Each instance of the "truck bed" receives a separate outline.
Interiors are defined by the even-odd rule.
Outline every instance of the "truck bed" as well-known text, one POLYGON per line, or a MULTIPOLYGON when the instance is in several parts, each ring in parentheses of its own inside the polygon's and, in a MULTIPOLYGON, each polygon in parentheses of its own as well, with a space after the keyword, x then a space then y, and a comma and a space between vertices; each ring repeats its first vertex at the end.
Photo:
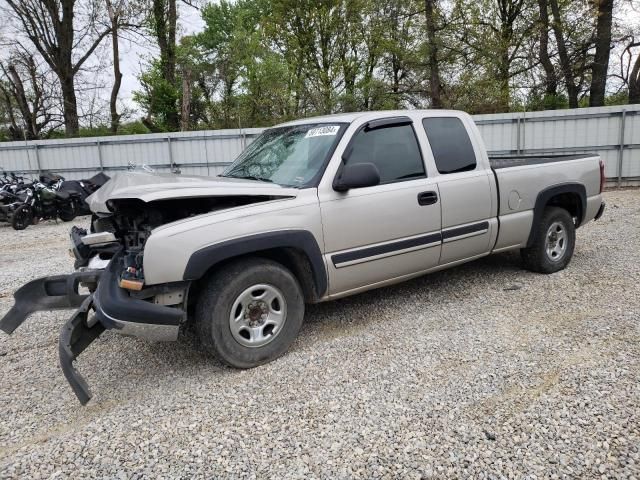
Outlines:
POLYGON ((534 165, 538 164, 551 163, 574 160, 583 159, 598 156, 594 153, 581 153, 583 154, 559 155, 542 155, 538 156, 530 155, 489 155, 490 166, 494 169, 499 169, 512 167, 534 165))

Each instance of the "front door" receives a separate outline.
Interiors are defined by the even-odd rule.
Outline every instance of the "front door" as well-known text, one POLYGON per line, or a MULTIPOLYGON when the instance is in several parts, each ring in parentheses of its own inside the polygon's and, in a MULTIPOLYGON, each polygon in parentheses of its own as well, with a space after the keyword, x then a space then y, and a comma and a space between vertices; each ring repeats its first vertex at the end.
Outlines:
POLYGON ((344 163, 374 163, 378 169, 381 179, 380 185, 337 192, 330 189, 321 189, 319 193, 329 280, 330 295, 336 295, 412 274, 437 266, 440 256, 441 242, 440 238, 441 218, 437 181, 427 178, 425 167, 412 122, 407 117, 401 117, 397 123, 371 122, 356 132, 345 152, 344 163))

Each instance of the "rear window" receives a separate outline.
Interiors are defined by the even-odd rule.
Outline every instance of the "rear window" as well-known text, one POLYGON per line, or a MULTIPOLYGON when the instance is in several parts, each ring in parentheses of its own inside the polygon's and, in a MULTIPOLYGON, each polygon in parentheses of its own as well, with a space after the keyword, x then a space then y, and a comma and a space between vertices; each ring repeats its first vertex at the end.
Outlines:
POLYGON ((459 118, 451 117, 432 117, 423 119, 422 123, 429 141, 439 173, 446 174, 474 170, 476 167, 476 157, 469 137, 467 131, 462 122, 459 118))

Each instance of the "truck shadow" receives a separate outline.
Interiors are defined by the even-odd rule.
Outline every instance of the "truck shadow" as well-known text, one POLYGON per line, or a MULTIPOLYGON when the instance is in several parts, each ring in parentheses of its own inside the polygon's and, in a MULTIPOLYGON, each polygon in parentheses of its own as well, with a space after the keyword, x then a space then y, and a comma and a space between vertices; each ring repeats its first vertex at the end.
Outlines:
MULTIPOLYGON (((487 257, 447 270, 430 274, 392 286, 386 287, 330 302, 308 306, 304 325, 291 351, 303 352, 313 349, 316 342, 351 335, 377 321, 372 312, 384 312, 392 314, 394 306, 402 303, 404 312, 413 305, 418 309, 424 309, 425 304, 458 297, 466 298, 485 294, 489 291, 507 290, 527 282, 518 253, 506 253, 487 257)), ((215 382, 243 377, 242 371, 226 367, 204 351, 192 327, 188 327, 176 343, 149 343, 138 339, 124 338, 116 334, 105 336, 99 341, 110 344, 102 346, 103 353, 116 349, 120 351, 96 383, 109 397, 109 393, 126 398, 137 395, 141 382, 164 389, 165 378, 180 379, 187 384, 202 381, 211 381, 211 375, 215 375, 215 382), (147 369, 150 364, 155 365, 152 370, 147 369)), ((285 356, 280 361, 287 361, 285 356)))
MULTIPOLYGON (((419 303, 438 302, 445 298, 480 295, 489 290, 501 290, 520 287, 524 280, 521 259, 518 253, 508 252, 489 256, 445 270, 428 274, 397 284, 369 291, 333 301, 308 306, 301 336, 302 338, 306 327, 318 323, 330 323, 336 319, 348 329, 351 322, 344 322, 345 317, 357 322, 362 307, 386 308, 399 302, 414 302, 419 303)), ((361 318, 365 323, 367 318, 361 318)))
MULTIPOLYGON (((449 269, 425 275, 399 284, 381 288, 329 302, 306 306, 305 322, 294 348, 310 348, 318 337, 305 335, 311 330, 324 330, 345 329, 344 334, 348 336, 349 330, 365 326, 371 317, 362 310, 384 309, 399 302, 413 302, 420 303, 437 302, 451 295, 455 296, 463 292, 465 296, 481 295, 489 290, 519 288, 525 279, 518 253, 509 252, 482 258, 478 260, 449 269)), ((157 356, 169 355, 187 358, 198 363, 209 364, 213 362, 223 368, 219 362, 206 354, 199 344, 193 325, 190 325, 180 337, 178 342, 162 344, 148 344, 146 350, 157 356)))

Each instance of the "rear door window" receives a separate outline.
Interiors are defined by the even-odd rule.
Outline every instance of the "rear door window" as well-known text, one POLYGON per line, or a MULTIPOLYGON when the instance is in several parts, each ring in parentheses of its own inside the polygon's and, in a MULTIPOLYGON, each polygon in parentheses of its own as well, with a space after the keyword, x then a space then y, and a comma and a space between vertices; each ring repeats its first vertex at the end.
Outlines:
POLYGON ((442 174, 448 174, 473 170, 475 169, 477 164, 474 150, 465 126, 459 118, 453 117, 431 117, 423 119, 422 123, 429 141, 438 171, 442 174))

